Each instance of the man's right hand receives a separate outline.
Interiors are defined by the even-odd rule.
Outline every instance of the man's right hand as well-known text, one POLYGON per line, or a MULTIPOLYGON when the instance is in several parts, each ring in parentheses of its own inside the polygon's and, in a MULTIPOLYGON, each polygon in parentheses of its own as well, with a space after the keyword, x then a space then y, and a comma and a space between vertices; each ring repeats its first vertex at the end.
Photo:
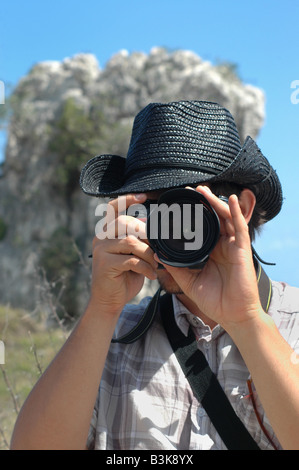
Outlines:
POLYGON ((105 218, 105 225, 102 224, 105 233, 98 234, 93 241, 93 255, 92 278, 91 297, 90 302, 97 306, 98 310, 113 314, 119 314, 126 303, 132 299, 142 288, 145 276, 152 280, 156 279, 156 271, 158 264, 154 259, 154 253, 147 243, 145 232, 145 223, 130 216, 118 213, 118 207, 127 208, 133 204, 142 204, 146 199, 146 194, 131 194, 120 197, 109 202, 109 209, 105 218), (130 223, 139 228, 139 233, 135 235, 131 234, 133 230, 128 230, 130 223), (125 237, 123 233, 130 233, 125 237))

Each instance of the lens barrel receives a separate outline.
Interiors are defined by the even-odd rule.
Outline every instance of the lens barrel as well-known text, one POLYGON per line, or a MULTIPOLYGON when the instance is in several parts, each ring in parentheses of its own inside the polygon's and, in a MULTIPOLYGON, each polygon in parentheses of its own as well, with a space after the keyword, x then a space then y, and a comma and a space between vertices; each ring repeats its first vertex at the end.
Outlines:
POLYGON ((210 254, 219 239, 220 229, 220 225, 218 216, 205 197, 196 191, 191 189, 184 189, 181 188, 169 190, 162 194, 156 203, 150 204, 147 208, 147 237, 150 245, 157 254, 160 260, 166 264, 178 267, 185 267, 199 269, 203 267, 208 260, 210 254))

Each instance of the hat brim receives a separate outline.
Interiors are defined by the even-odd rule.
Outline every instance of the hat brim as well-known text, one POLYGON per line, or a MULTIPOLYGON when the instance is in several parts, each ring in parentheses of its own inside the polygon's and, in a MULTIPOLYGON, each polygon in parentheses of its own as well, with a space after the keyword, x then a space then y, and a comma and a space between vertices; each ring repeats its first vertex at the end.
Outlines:
POLYGON ((98 197, 103 196, 111 196, 118 195, 118 192, 123 183, 126 159, 123 157, 115 155, 104 154, 106 155, 100 155, 93 158, 88 161, 82 170, 80 176, 80 184, 81 188, 85 194, 98 197))
POLYGON ((116 197, 123 194, 145 192, 180 187, 192 184, 223 181, 221 182, 235 183, 253 190, 257 202, 264 212, 266 220, 270 220, 278 214, 282 205, 282 191, 279 179, 276 173, 251 137, 247 137, 244 144, 231 164, 223 171, 217 174, 210 174, 200 169, 189 169, 171 165, 167 166, 145 167, 139 170, 129 178, 125 179, 125 170, 126 158, 115 155, 100 155, 89 160, 81 172, 80 185, 84 193, 98 197, 116 197))

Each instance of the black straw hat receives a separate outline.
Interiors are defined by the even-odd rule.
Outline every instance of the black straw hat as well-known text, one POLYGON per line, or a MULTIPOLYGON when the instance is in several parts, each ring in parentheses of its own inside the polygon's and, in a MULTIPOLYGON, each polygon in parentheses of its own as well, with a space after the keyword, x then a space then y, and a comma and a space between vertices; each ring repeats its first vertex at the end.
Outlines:
POLYGON ((82 189, 87 195, 115 197, 124 194, 150 191, 184 186, 199 183, 226 182, 235 183, 253 190, 256 197, 257 204, 264 212, 264 220, 270 220, 279 213, 282 203, 282 189, 277 175, 252 138, 248 136, 242 147, 234 119, 229 111, 216 103, 200 101, 180 101, 166 104, 160 103, 151 103, 138 113, 135 118, 127 157, 112 155, 100 155, 89 160, 81 172, 80 183, 82 189))

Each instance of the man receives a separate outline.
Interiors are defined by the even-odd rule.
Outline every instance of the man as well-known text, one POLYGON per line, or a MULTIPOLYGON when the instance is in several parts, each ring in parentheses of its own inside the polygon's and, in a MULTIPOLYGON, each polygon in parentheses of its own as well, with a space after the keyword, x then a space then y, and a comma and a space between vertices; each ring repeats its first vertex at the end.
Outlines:
MULTIPOLYGON (((218 104, 198 101, 165 104, 150 104, 136 116, 127 158, 102 154, 88 162, 81 174, 81 187, 85 193, 95 196, 110 196, 114 216, 107 215, 103 233, 94 239, 91 295, 87 308, 68 340, 30 394, 20 413, 12 439, 12 448, 80 449, 86 447, 96 449, 164 449, 169 450, 224 449, 228 448, 207 412, 188 381, 167 338, 173 308, 175 322, 184 338, 191 331, 201 352, 218 380, 234 411, 259 449, 299 449, 299 389, 298 332, 299 291, 282 283, 268 281, 266 304, 262 299, 260 289, 260 266, 252 252, 251 239, 260 225, 276 216, 281 209, 282 193, 279 178, 250 136, 241 146, 234 121, 230 113, 218 104), (143 222, 137 222, 140 236, 122 235, 134 218, 118 212, 119 203, 128 208, 133 204, 154 201, 169 188, 190 187, 204 196, 218 215, 220 223, 220 237, 215 247, 199 268, 172 266, 158 257, 147 240, 143 222), (165 310, 159 298, 154 310, 153 322, 132 343, 111 342, 112 337, 119 337, 136 330, 146 309, 152 302, 147 298, 139 305, 126 305, 142 288, 145 277, 159 280, 163 289, 172 294, 172 301, 165 310), (219 196, 228 196, 228 202, 223 201, 219 196), (164 329, 161 318, 163 313, 166 325, 164 329)), ((226 427, 234 427, 235 419, 225 420, 226 427)))

